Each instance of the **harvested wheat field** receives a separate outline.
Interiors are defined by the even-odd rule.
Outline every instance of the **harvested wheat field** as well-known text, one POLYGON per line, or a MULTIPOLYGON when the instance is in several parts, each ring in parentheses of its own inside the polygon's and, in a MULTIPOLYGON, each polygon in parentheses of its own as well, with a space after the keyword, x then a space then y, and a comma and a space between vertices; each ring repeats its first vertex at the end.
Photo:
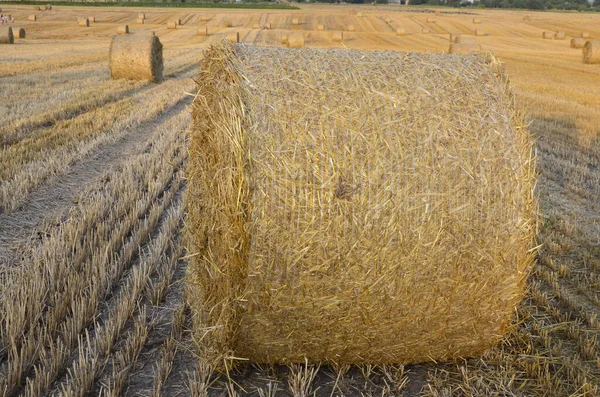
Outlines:
MULTIPOLYGON (((571 48, 571 39, 600 40, 600 14, 444 9, 431 24, 431 10, 401 6, 303 5, 296 10, 251 10, 52 6, 50 10, 32 11, 31 5, 1 7, 27 34, 2 47, 0 77, 0 396, 423 396, 600 396, 600 64, 583 62, 582 48, 571 48), (205 50, 222 48, 221 40, 235 33, 239 40, 238 54, 216 57, 229 65, 198 80, 205 50), (474 18, 486 32, 474 41, 481 54, 448 55, 450 34, 474 40, 474 18), (116 39, 149 44, 128 68, 127 46, 109 57, 112 38, 127 24, 130 33, 116 39), (223 103, 216 130, 228 134, 198 135, 211 119, 199 122, 200 104, 223 103), (402 253, 420 266, 404 271, 391 250, 400 240, 415 247, 402 253), (206 278, 223 282, 190 287, 196 264, 205 263, 206 278), (296 134, 297 141, 268 139, 255 131, 296 134), (223 210, 202 218, 201 200, 209 200, 223 210), (331 137, 329 128, 316 128, 324 120, 349 134, 331 137), (242 252, 249 253, 225 272, 218 266, 242 252), (228 245, 214 246, 213 231, 223 230, 228 245), (289 49, 283 38, 302 38, 302 49, 289 49), (236 291, 208 307, 214 291, 236 291), (260 160, 248 175, 233 165, 260 160), (214 317, 217 306, 224 314, 206 328, 201 316, 214 317), (335 191, 335 204, 316 192, 328 187, 335 191), (211 170, 198 164, 230 160, 227 166, 211 170), (453 277, 438 261, 461 271, 460 284, 453 277), (188 231, 196 225, 206 228, 191 242, 188 231), (230 152, 213 143, 220 137, 229 138, 230 152), (280 258, 296 258, 285 268, 271 266, 280 258), (473 216, 490 227, 477 228, 465 220, 473 216), (224 81, 237 83, 226 92, 219 79, 233 69, 224 81), (429 134, 411 135, 409 126, 422 126, 429 134), (265 195, 249 201, 245 195, 254 188, 265 195), (337 214, 336 223, 323 224, 323 214, 337 214), (77 20, 93 14, 95 22, 83 27, 77 20), (476 192, 459 204, 455 192, 476 192), (223 342, 208 342, 215 331, 224 333, 223 342), (387 256, 368 259, 377 245, 387 256), (428 221, 438 229, 418 229, 419 221, 428 221), (405 152, 420 147, 411 164, 405 152), (248 279, 249 287, 233 284, 237 278, 248 279), (526 199, 535 180, 534 201, 526 199), (454 229, 455 236, 431 232, 454 229), (306 107, 292 100, 302 94, 306 107), (350 141, 353 152, 339 150, 350 141), (390 189, 376 190, 383 180, 390 189), (394 290, 403 287, 403 300, 394 290), (166 24, 178 20, 177 30, 166 24)), ((588 45, 589 59, 594 60, 595 47, 588 45)))

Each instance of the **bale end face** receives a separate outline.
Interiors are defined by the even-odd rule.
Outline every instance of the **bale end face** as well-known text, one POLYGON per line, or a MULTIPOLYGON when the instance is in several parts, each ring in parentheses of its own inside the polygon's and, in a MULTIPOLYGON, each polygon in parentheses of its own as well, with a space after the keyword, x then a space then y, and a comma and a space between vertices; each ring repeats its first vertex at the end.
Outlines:
POLYGON ((23 39, 26 38, 26 32, 24 28, 14 27, 13 30, 13 34, 15 38, 23 39))
POLYGON ((137 18, 140 19, 145 19, 145 13, 139 13, 137 18))
POLYGON ((112 79, 119 79, 140 80, 158 82, 162 81, 163 65, 162 45, 158 37, 151 35, 118 35, 113 37, 110 47, 109 60, 110 73, 112 79))
POLYGON ((261 28, 260 24, 255 23, 255 24, 252 25, 252 29, 261 29, 261 28))
POLYGON ((263 28, 267 30, 271 30, 272 28, 272 24, 270 23, 266 23, 263 28))
POLYGON ((475 29, 475 33, 474 31, 475 36, 484 36, 486 35, 484 30, 480 29, 475 29))
POLYGON ((8 27, 0 26, 0 44, 14 44, 14 35, 12 27, 8 27))
POLYGON ((286 45, 288 44, 289 36, 288 34, 284 33, 280 35, 280 43, 286 45))
POLYGON ((88 18, 89 22, 91 23, 95 23, 96 21, 95 17, 93 16, 89 17, 88 18))
POLYGON ((138 24, 145 24, 145 19, 143 18, 138 18, 136 22, 138 24))
POLYGON ((167 23, 167 28, 170 29, 177 29, 178 24, 174 21, 172 21, 167 23))
POLYGON ((324 25, 322 24, 318 24, 317 26, 317 30, 320 31, 324 31, 325 29, 324 25))
POLYGON ((90 25, 90 23, 88 19, 87 18, 83 18, 78 21, 78 25, 81 27, 89 27, 90 25))
POLYGON ((37 16, 35 15, 30 15, 28 18, 28 20, 33 22, 37 21, 37 16))
POLYGON ((427 23, 434 23, 438 21, 432 18, 427 18, 427 23))
POLYGON ((583 58, 583 62, 587 64, 600 64, 600 41, 587 41, 584 45, 582 50, 583 58))
POLYGON ((208 29, 208 28, 209 27, 205 26, 200 28, 197 30, 197 35, 202 36, 209 36, 208 29))
POLYGON ((473 24, 481 24, 481 20, 476 18, 475 18, 472 20, 473 24))

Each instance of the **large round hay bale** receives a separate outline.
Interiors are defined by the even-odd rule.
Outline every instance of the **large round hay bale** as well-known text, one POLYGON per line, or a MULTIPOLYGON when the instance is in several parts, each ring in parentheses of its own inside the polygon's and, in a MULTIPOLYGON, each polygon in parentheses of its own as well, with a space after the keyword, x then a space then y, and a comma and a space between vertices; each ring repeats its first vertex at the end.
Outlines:
POLYGON ((332 41, 335 42, 342 42, 343 40, 343 32, 339 31, 336 31, 332 33, 332 41))
POLYGON ((78 20, 78 25, 82 27, 89 27, 90 25, 89 19, 85 18, 82 18, 78 20))
POLYGON ((227 356, 263 363, 318 362, 386 364, 444 360, 479 355, 502 338, 525 291, 526 280, 535 255, 532 249, 535 233, 534 168, 530 135, 514 106, 515 101, 497 60, 493 57, 329 49, 290 50, 275 47, 233 46, 226 43, 213 46, 206 54, 197 84, 188 152, 186 241, 189 251, 186 296, 190 304, 201 358, 222 363, 227 356))
POLYGON ((145 13, 139 13, 137 17, 139 19, 145 19, 145 13))
POLYGON ((581 38, 590 38, 590 33, 588 32, 581 32, 581 38))
POLYGON ((430 29, 428 28, 424 28, 426 27, 422 28, 422 33, 424 34, 428 34, 430 33, 430 29))
POLYGON ((467 36, 459 35, 455 38, 454 42, 460 44, 475 44, 477 43, 477 39, 473 36, 467 36))
POLYGON ((465 44, 455 43, 451 43, 449 49, 449 53, 452 54, 467 54, 478 53, 482 51, 481 46, 480 44, 475 43, 465 44))
POLYGON ((89 22, 91 23, 95 23, 96 21, 94 16, 89 16, 91 17, 88 17, 89 22))
POLYGON ((145 19, 143 18, 138 18, 136 22, 138 24, 145 24, 145 19))
POLYGON ((586 40, 582 38, 572 38, 570 42, 570 47, 572 48, 576 48, 578 49, 583 48, 583 47, 586 42, 586 40))
POLYGON ((202 36, 208 36, 208 28, 209 27, 206 26, 198 28, 197 33, 197 35, 202 36))
POLYGON ((587 41, 584 45, 582 50, 583 56, 583 62, 587 64, 600 64, 600 41, 587 41))
POLYGON ((13 27, 12 29, 14 38, 17 38, 22 39, 26 38, 26 32, 24 28, 17 27, 13 27))
POLYGON ((287 33, 282 33, 280 36, 280 43, 286 45, 288 44, 289 36, 287 33))
POLYGON ((240 39, 239 32, 231 32, 226 35, 227 40, 228 40, 233 43, 239 43, 240 41, 240 39))
POLYGON ((559 31, 554 34, 554 39, 559 40, 561 40, 565 39, 566 35, 564 32, 560 31, 559 31))
POLYGON ((472 24, 481 24, 481 20, 477 19, 478 18, 473 18, 472 22, 474 23, 472 24))
POLYGON ((354 25, 351 24, 347 26, 347 31, 351 32, 355 32, 356 29, 354 25))
POLYGON ((457 39, 457 38, 461 36, 461 33, 450 33, 449 37, 449 41, 455 43, 457 39))
POLYGON ((37 21, 37 19, 36 15, 29 15, 28 17, 28 21, 33 21, 33 22, 37 21))
POLYGON ((296 25, 295 26, 299 25, 299 19, 297 18, 293 18, 292 21, 292 25, 296 25))
POLYGON ((122 25, 117 28, 117 34, 121 35, 128 34, 129 34, 129 29, 128 25, 122 25))
POLYGON ((406 29, 403 27, 398 27, 396 30, 396 35, 399 36, 404 36, 406 33, 406 29))
POLYGON ((301 33, 293 33, 295 34, 291 34, 288 38, 288 48, 304 48, 305 46, 305 42, 304 35, 301 33))
POLYGON ((178 23, 177 25, 176 21, 171 21, 167 23, 167 28, 170 29, 177 29, 178 23))
POLYGON ((0 26, 0 44, 14 44, 14 36, 12 27, 2 26, 0 26))
POLYGON ((118 79, 143 80, 158 82, 162 80, 163 68, 163 62, 162 45, 158 37, 151 35, 124 35, 120 36, 114 36, 111 42, 109 60, 111 79, 118 79))
POLYGON ((325 29, 324 25, 322 24, 318 24, 317 26, 317 30, 320 31, 324 31, 325 29))
POLYGON ((482 29, 475 29, 474 31, 474 35, 477 36, 485 36, 485 31, 482 29))
POLYGON ((553 39, 554 37, 554 32, 544 31, 542 35, 542 38, 545 39, 553 39))
POLYGON ((46 4, 45 7, 46 10, 52 10, 52 5, 48 4, 46 4))

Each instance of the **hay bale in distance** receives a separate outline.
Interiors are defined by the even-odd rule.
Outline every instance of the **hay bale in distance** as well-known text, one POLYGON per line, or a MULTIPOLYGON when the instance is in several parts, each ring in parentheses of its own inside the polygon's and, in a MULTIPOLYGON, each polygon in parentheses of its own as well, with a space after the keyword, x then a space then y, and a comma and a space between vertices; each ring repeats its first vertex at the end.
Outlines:
POLYGON ((354 32, 356 30, 354 25, 351 24, 347 26, 347 31, 352 32, 354 32))
POLYGON ((406 33, 406 29, 403 27, 398 27, 396 30, 396 35, 399 36, 404 36, 406 33))
POLYGON ((581 38, 587 39, 585 38, 590 38, 590 33, 588 32, 581 32, 581 38))
POLYGON ((122 25, 117 28, 117 34, 121 35, 128 34, 130 33, 128 25, 122 25))
POLYGON ((468 36, 458 35, 457 37, 456 35, 454 42, 460 44, 476 44, 477 42, 476 38, 473 36, 468 36))
POLYGON ((292 25, 296 26, 299 25, 299 19, 297 18, 292 18, 292 25))
POLYGON ((33 10, 38 11, 42 10, 41 9, 39 5, 34 5, 33 8, 33 10))
POLYGON ((392 18, 388 17, 386 17, 385 16, 384 21, 389 24, 390 23, 393 21, 392 18))
POLYGON ((477 36, 484 36, 486 35, 484 30, 482 29, 475 29, 474 31, 474 35, 477 36))
POLYGON ((272 29, 272 25, 271 23, 267 23, 262 27, 267 30, 271 30, 272 29))
POLYGON ((199 355, 212 363, 234 356, 260 363, 319 362, 384 364, 450 360, 480 354, 501 340, 525 291, 526 279, 535 258, 533 248, 536 225, 532 139, 516 111, 509 85, 494 57, 373 51, 306 49, 298 51, 275 47, 233 46, 226 43, 215 45, 207 52, 199 77, 188 150, 186 244, 191 254, 186 274, 186 296, 191 305, 195 340, 201 341, 199 355))
POLYGON ((584 45, 582 50, 583 58, 583 62, 587 64, 600 64, 600 41, 587 41, 584 45))
POLYGON ((90 25, 89 20, 86 18, 82 18, 78 20, 78 23, 80 27, 89 27, 90 25))
POLYGON ((474 23, 472 24, 481 24, 481 20, 480 20, 477 18, 473 18, 472 22, 474 23))
POLYGON ((14 38, 17 38, 22 39, 26 38, 26 32, 24 28, 17 27, 13 27, 12 29, 14 38))
POLYGON ((564 40, 566 36, 565 32, 559 31, 554 34, 554 39, 557 40, 564 40))
POLYGON ((427 18, 427 23, 434 23, 438 21, 432 18, 427 18))
POLYGON ((208 29, 208 28, 209 27, 206 26, 198 28, 197 33, 197 35, 202 36, 209 36, 208 29))
POLYGON ((171 21, 167 23, 167 28, 170 29, 177 29, 178 23, 177 25, 176 21, 171 21))
POLYGON ((286 45, 288 44, 289 36, 287 33, 282 33, 280 36, 280 43, 286 45))
POLYGON ((288 38, 288 48, 304 48, 305 46, 305 42, 304 35, 301 33, 293 33, 295 34, 291 34, 288 38))
POLYGON ((481 46, 480 44, 474 43, 465 44, 455 43, 451 43, 449 49, 449 54, 467 54, 478 53, 482 51, 481 46))
POLYGON ((145 24, 145 19, 143 18, 138 18, 136 22, 138 24, 145 24))
POLYGON ((325 29, 324 25, 322 24, 318 24, 317 26, 317 30, 320 31, 324 31, 325 29))
POLYGON ((440 16, 441 15, 441 11, 440 10, 436 10, 434 14, 436 16, 440 16))
POLYGON ((553 39, 554 37, 554 32, 544 31, 542 35, 542 38, 545 39, 553 39))
POLYGON ((50 4, 46 4, 45 7, 46 10, 52 10, 52 5, 50 4))
POLYGON ((572 38, 570 42, 570 47, 572 48, 576 48, 578 49, 583 48, 583 47, 586 42, 586 40, 582 38, 572 38))
POLYGON ((139 19, 145 19, 145 13, 139 13, 137 17, 139 19))
POLYGON ((455 43, 456 43, 457 38, 461 36, 461 33, 450 33, 449 37, 449 41, 455 43))
POLYGON ((0 44, 14 44, 14 36, 12 27, 8 26, 0 26, 0 44))
POLYGON ((424 34, 428 34, 430 33, 430 29, 425 27, 423 28, 422 29, 422 33, 424 34))
POLYGON ((222 27, 232 27, 232 25, 231 21, 227 20, 224 20, 221 24, 222 27))
POLYGON ((335 42, 342 42, 343 40, 343 32, 339 31, 334 31, 332 34, 332 41, 335 42))
POLYGON ((227 40, 228 40, 233 43, 240 43, 239 32, 231 32, 226 35, 227 40))
POLYGON ((96 21, 94 16, 90 16, 92 17, 88 17, 89 22, 91 23, 95 23, 96 21))
POLYGON ((142 80, 157 82, 161 81, 163 76, 163 62, 162 45, 158 37, 151 35, 119 35, 113 37, 110 47, 109 61, 110 73, 112 79, 119 79, 142 80))
POLYGON ((32 21, 33 22, 37 21, 37 19, 36 15, 29 15, 28 17, 28 21, 32 21))
POLYGON ((204 15, 200 17, 201 22, 208 22, 210 19, 210 17, 205 15, 204 15))
POLYGON ((182 25, 182 20, 180 19, 175 19, 175 23, 180 26, 182 25))

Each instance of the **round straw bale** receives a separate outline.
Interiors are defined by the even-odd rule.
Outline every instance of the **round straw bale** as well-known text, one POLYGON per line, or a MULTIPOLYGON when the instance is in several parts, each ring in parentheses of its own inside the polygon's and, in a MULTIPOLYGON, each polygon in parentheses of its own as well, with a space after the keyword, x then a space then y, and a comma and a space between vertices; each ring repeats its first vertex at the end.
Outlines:
POLYGON ((475 24, 481 24, 481 21, 479 19, 475 18, 474 17, 472 21, 474 25, 475 24))
POLYGON ((287 45, 288 44, 289 36, 287 33, 282 33, 280 37, 280 43, 283 44, 287 45))
POLYGON ((532 18, 528 15, 526 15, 523 17, 523 21, 530 21, 531 19, 532 18))
POLYGON ((90 16, 92 17, 88 17, 89 22, 91 23, 95 23, 96 21, 94 16, 90 16))
POLYGON ((206 26, 198 28, 197 33, 197 35, 202 36, 208 36, 208 28, 209 27, 206 26))
POLYGON ((205 15, 200 17, 201 22, 206 22, 210 20, 210 17, 205 15))
POLYGON ((428 28, 424 28, 426 27, 422 28, 422 33, 424 34, 428 34, 430 33, 430 29, 428 28))
POLYGON ((572 38, 570 42, 570 47, 572 48, 576 48, 578 49, 583 48, 583 47, 586 42, 586 40, 582 38, 572 38))
POLYGON ((14 42, 14 38, 13 31, 12 27, 6 26, 0 26, 0 44, 13 44, 14 42))
POLYGON ((293 18, 292 21, 292 25, 299 25, 299 19, 297 18, 293 18))
POLYGON ((390 17, 386 17, 385 19, 384 17, 384 21, 389 24, 390 22, 391 24, 392 20, 390 17))
POLYGON ((398 27, 396 30, 396 35, 401 36, 405 35, 406 33, 406 29, 403 27, 398 27))
POLYGON ((37 21, 37 19, 36 15, 29 15, 28 17, 28 21, 35 21, 33 22, 37 21))
POLYGON ((233 43, 240 43, 239 32, 231 32, 226 35, 227 40, 228 40, 233 43))
POLYGON ((145 19, 145 13, 139 13, 137 17, 139 19, 145 19))
POLYGON ((460 44, 476 44, 477 42, 476 38, 473 36, 467 36, 459 35, 455 38, 454 42, 460 44))
POLYGON ((485 36, 485 31, 482 29, 475 29, 474 32, 475 36, 485 36))
POLYGON ((332 34, 332 41, 335 42, 342 42, 343 40, 343 32, 339 31, 334 31, 332 34))
POLYGON ((212 46, 203 59, 192 114, 187 172, 185 239, 190 253, 186 278, 186 296, 192 310, 193 330, 202 357, 213 364, 229 356, 261 363, 320 362, 381 364, 443 361, 479 355, 502 339, 525 292, 527 278, 535 258, 534 242, 536 225, 535 176, 530 135, 514 106, 514 99, 498 61, 492 55, 460 57, 447 55, 376 51, 306 49, 298 51, 274 47, 240 46, 222 43, 212 46))
POLYGON ((590 38, 590 33, 588 32, 581 32, 581 38, 590 38))
POLYGON ((548 31, 544 31, 542 35, 542 38, 545 39, 553 39, 554 37, 554 33, 548 31))
POLYGON ((122 25, 117 28, 117 34, 122 35, 131 33, 129 31, 129 26, 127 25, 122 25))
POLYGON ((221 25, 223 27, 232 27, 232 23, 230 21, 226 20, 224 20, 221 25))
POLYGON ((267 23, 262 27, 267 30, 271 30, 272 28, 272 27, 271 23, 267 23))
POLYGON ((177 25, 176 21, 171 21, 167 23, 167 28, 170 29, 177 29, 177 25))
POLYGON ((24 28, 14 27, 12 28, 13 32, 13 36, 16 38, 22 39, 26 38, 26 32, 24 28))
POLYGON ((461 36, 461 33, 450 33, 449 38, 450 42, 456 43, 457 38, 461 36))
POLYGON ((451 43, 449 49, 449 53, 452 54, 466 54, 477 53, 481 52, 481 45, 475 43, 467 44, 451 43))
POLYGON ((178 25, 182 25, 182 20, 180 19, 175 19, 175 23, 178 25))
POLYGON ((325 28, 323 24, 318 24, 317 26, 317 30, 319 31, 323 31, 325 28))
POLYGON ((40 11, 41 9, 39 5, 34 5, 33 8, 33 10, 40 11))
POLYGON ((347 31, 352 32, 354 32, 356 30, 354 25, 351 24, 347 26, 347 31))
POLYGON ((82 27, 89 27, 90 25, 89 20, 86 18, 81 18, 83 19, 79 19, 78 24, 82 27))
POLYGON ((45 4, 45 9, 48 10, 52 10, 52 5, 48 4, 46 6, 45 4))
POLYGON ((583 58, 583 62, 587 64, 600 64, 600 41, 587 41, 584 45, 582 50, 583 58))
POLYGON ((252 25, 252 29, 261 29, 261 28, 260 24, 256 23, 252 25))
POLYGON ((123 35, 113 37, 110 47, 109 63, 111 78, 116 79, 144 80, 158 82, 162 80, 163 68, 163 62, 162 45, 158 37, 151 35, 123 35))
POLYGON ((554 39, 559 40, 561 40, 565 39, 566 35, 564 32, 560 31, 559 31, 554 34, 554 39))
POLYGON ((136 22, 138 24, 145 24, 145 19, 141 18, 138 18, 136 22))
POLYGON ((427 23, 433 23, 437 22, 435 19, 431 18, 427 18, 427 23))
POLYGON ((291 34, 288 39, 288 48, 304 48, 305 46, 305 42, 304 35, 301 33, 294 33, 296 34, 291 34))

